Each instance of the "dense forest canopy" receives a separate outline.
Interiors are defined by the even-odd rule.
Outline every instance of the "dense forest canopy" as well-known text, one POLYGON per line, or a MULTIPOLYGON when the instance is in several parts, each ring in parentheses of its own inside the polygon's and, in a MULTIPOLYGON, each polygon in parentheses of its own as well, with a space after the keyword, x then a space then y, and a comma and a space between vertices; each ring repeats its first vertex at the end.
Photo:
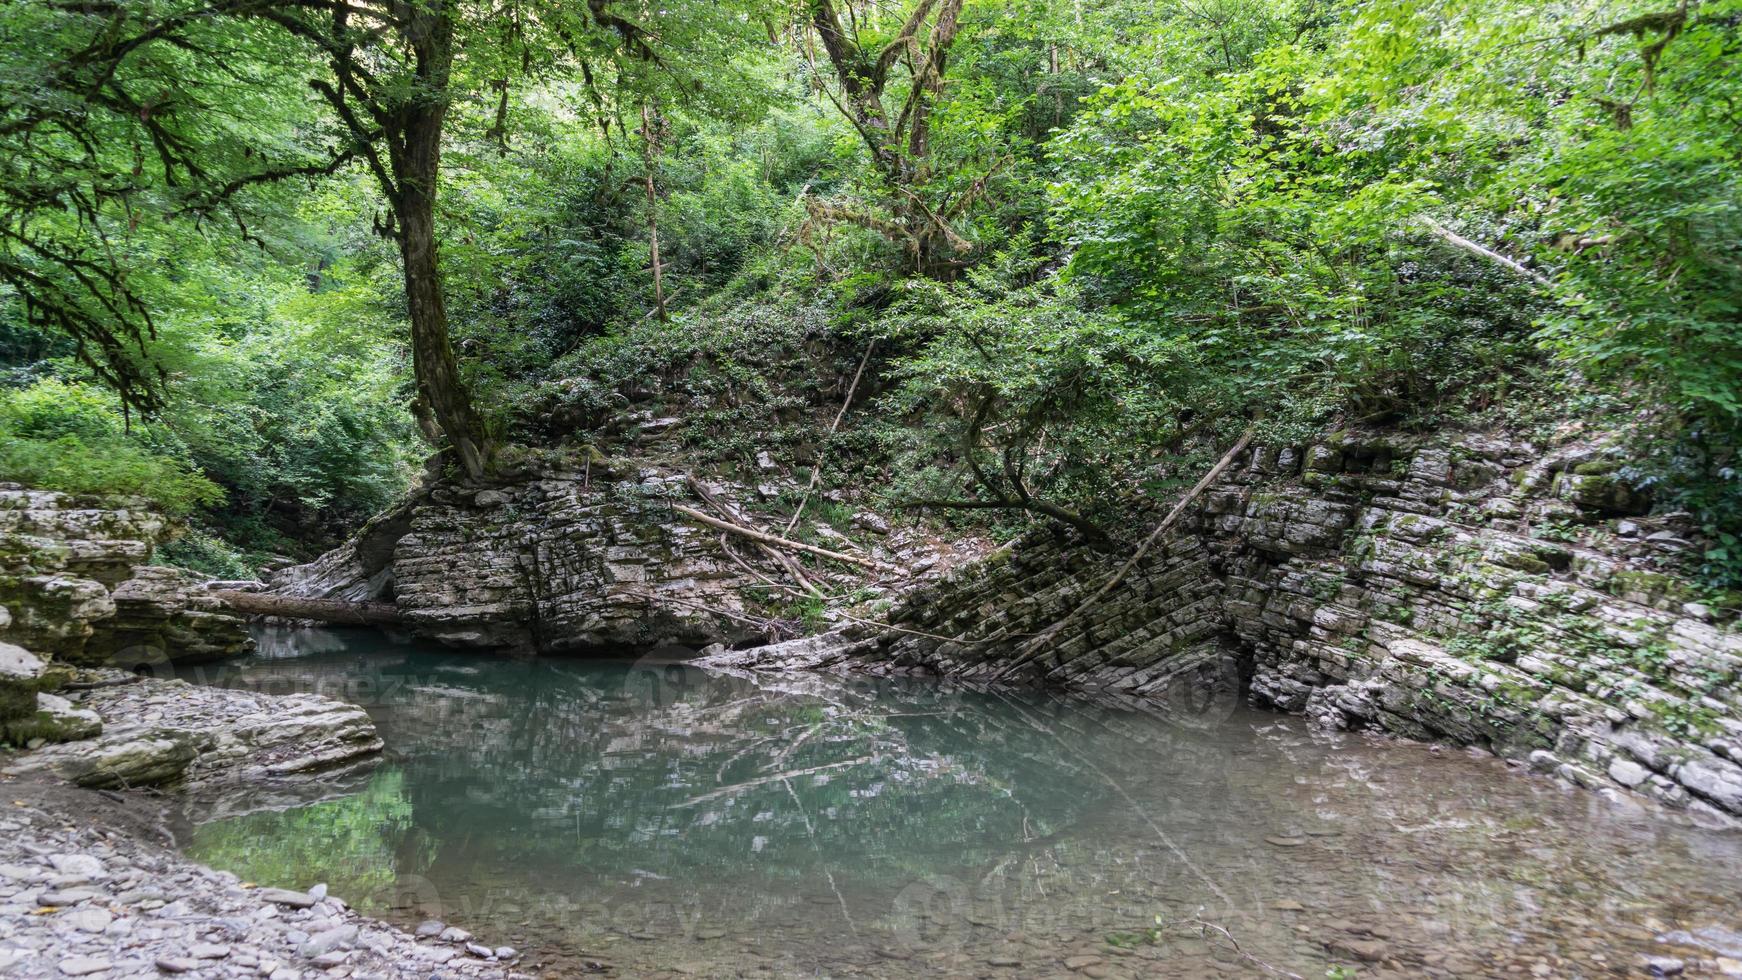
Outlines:
POLYGON ((196 524, 176 558, 219 572, 247 571, 245 556, 316 548, 398 497, 434 446, 457 471, 483 475, 530 454, 598 438, 597 419, 662 386, 685 391, 705 417, 689 448, 743 461, 781 445, 795 389, 774 381, 769 359, 820 346, 845 374, 873 362, 875 407, 806 460, 842 482, 876 471, 887 501, 971 519, 1058 519, 1103 536, 1108 510, 1194 470, 1156 462, 1216 455, 1243 430, 1280 442, 1355 424, 1426 426, 1489 420, 1526 428, 1589 420, 1628 440, 1627 480, 1655 486, 1660 507, 1691 510, 1709 534, 1701 574, 1718 587, 1742 583, 1742 83, 1742 0, 759 0, 553 3, 548 0, 5 0, 0 13, 0 478, 56 488, 142 492, 196 524))

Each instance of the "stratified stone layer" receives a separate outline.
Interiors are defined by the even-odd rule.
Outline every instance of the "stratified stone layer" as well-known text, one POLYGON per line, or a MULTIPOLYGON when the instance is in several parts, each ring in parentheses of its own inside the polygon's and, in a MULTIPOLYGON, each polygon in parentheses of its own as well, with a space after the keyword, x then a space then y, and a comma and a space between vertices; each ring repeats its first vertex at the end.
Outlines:
POLYGON ((147 566, 154 549, 170 531, 164 518, 143 501, 132 498, 80 496, 0 484, 0 640, 17 644, 49 659, 76 664, 119 664, 127 667, 171 661, 216 660, 246 651, 250 644, 243 619, 225 612, 196 576, 175 569, 147 566))
POLYGON ((859 624, 837 633, 714 657, 716 663, 765 669, 836 667, 1143 692, 1161 690, 1174 674, 1229 657, 1247 673, 1254 703, 1307 714, 1326 727, 1379 729, 1407 736, 1480 746, 1592 787, 1634 790, 1672 805, 1742 816, 1742 634, 1703 605, 1676 570, 1694 545, 1684 517, 1642 517, 1650 502, 1617 474, 1621 462, 1599 445, 1575 443, 1549 452, 1526 441, 1476 433, 1416 439, 1383 433, 1344 433, 1318 446, 1257 450, 1196 504, 1189 519, 1095 604, 1081 608, 1128 556, 1098 554, 1058 534, 1036 534, 907 598, 883 617, 888 626, 859 624))

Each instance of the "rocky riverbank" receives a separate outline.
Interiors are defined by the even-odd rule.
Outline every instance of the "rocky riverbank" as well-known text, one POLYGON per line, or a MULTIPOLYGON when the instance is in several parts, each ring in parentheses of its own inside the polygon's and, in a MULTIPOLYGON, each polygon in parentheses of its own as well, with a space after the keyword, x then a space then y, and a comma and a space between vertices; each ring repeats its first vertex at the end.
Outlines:
POLYGON ((1307 715, 1327 729, 1367 729, 1479 747, 1607 793, 1636 793, 1725 823, 1742 816, 1742 636, 1730 612, 1708 605, 1680 572, 1696 548, 1686 515, 1651 515, 1651 501, 1622 478, 1627 460, 1598 437, 1572 435, 1552 447, 1485 431, 1418 436, 1372 431, 1338 433, 1316 446, 1252 449, 1196 503, 1175 531, 1121 572, 1126 555, 1103 555, 1053 530, 1037 532, 936 585, 910 594, 873 624, 858 622, 834 633, 714 656, 710 663, 763 670, 850 669, 1121 691, 1141 695, 1167 690, 1177 674, 1219 662, 1238 667, 1255 704, 1307 715))
POLYGON ((290 980, 315 977, 454 978, 516 977, 517 950, 485 947, 461 930, 447 928, 421 938, 356 913, 319 885, 307 893, 259 887, 183 859, 158 840, 160 805, 143 796, 74 789, 41 775, 5 778, 0 787, 9 804, 0 815, 0 974, 10 977, 88 977, 104 980, 135 977, 264 978, 290 980))
POLYGON ((40 694, 62 712, 87 724, 82 737, 39 746, 0 765, 5 774, 48 773, 83 787, 121 789, 155 786, 187 786, 283 777, 336 766, 379 752, 383 745, 364 709, 315 694, 265 695, 198 686, 178 680, 140 677, 108 669, 77 673, 59 695, 40 694))

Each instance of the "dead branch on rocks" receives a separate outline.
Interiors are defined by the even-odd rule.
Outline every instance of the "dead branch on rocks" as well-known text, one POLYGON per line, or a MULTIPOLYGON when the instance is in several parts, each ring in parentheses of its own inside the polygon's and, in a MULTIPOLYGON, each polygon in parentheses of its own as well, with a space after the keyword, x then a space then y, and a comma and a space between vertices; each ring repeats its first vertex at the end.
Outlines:
POLYGON ((700 523, 762 543, 777 547, 799 551, 877 571, 900 572, 895 566, 791 540, 718 519, 690 507, 673 504, 673 510, 700 523))
MULTIPOLYGON (((866 350, 860 361, 841 406, 830 427, 827 438, 832 437, 837 432, 842 421, 851 404, 864 371, 876 346, 874 338, 867 346, 866 350)), ((803 513, 808 502, 820 479, 824 448, 819 450, 818 456, 813 465, 811 475, 799 505, 786 525, 784 533, 791 534, 803 513)))
POLYGON ((1234 444, 1208 472, 1189 490, 1179 500, 1164 518, 1151 532, 1129 559, 1118 568, 1097 591, 1055 623, 1037 633, 1012 661, 1009 670, 1021 665, 1034 652, 1051 640, 1066 623, 1085 612, 1120 584, 1157 541, 1174 527, 1190 505, 1211 485, 1215 482, 1249 444, 1254 433, 1253 427, 1248 427, 1234 444))

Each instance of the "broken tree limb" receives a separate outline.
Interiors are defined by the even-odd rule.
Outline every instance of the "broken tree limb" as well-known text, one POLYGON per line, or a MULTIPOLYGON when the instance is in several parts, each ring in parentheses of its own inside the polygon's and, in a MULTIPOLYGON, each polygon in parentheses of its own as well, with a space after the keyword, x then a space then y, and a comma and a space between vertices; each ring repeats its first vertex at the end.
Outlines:
MULTIPOLYGON (((803 589, 819 599, 825 598, 822 592, 811 582, 798 561, 789 554, 766 543, 756 542, 756 548, 776 564, 786 571, 803 589)), ((726 521, 761 532, 749 518, 720 500, 715 496, 693 476, 686 476, 686 485, 708 506, 718 513, 726 521)), ((726 541, 726 535, 722 533, 722 546, 726 541)))
POLYGON ((710 527, 736 534, 761 543, 809 553, 877 571, 900 572, 899 568, 868 559, 829 550, 769 534, 718 519, 687 506, 672 504, 673 510, 710 527))
POLYGON ((1553 282, 1547 277, 1508 257, 1457 234, 1433 219, 1424 215, 1418 215, 1418 222, 1436 237, 1458 248, 1477 256, 1484 258, 1532 281, 1543 288, 1552 288, 1553 282))
POLYGON ((373 626, 394 625, 402 622, 402 615, 397 606, 389 603, 296 597, 230 590, 213 590, 210 594, 221 602, 231 611, 240 614, 311 620, 333 624, 373 626))
POLYGON ((1131 556, 1094 593, 1064 616, 1035 635, 1022 649, 1002 674, 1022 664, 1037 650, 1048 642, 1066 623, 1087 610, 1120 584, 1156 542, 1175 526, 1186 510, 1207 488, 1215 482, 1249 444, 1255 431, 1249 426, 1236 442, 1204 476, 1186 492, 1131 556))

